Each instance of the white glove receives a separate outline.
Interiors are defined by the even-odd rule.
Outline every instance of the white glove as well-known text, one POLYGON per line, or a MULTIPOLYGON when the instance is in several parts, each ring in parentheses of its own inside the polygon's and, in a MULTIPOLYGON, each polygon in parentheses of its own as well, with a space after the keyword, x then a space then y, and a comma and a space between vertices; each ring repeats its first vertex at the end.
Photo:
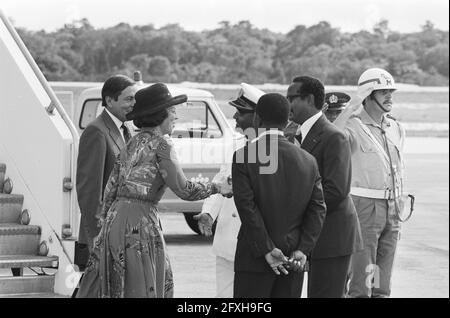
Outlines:
POLYGON ((232 197, 233 193, 232 189, 231 178, 226 176, 224 176, 220 178, 214 183, 216 183, 216 187, 218 188, 220 193, 224 196, 228 198, 232 197))

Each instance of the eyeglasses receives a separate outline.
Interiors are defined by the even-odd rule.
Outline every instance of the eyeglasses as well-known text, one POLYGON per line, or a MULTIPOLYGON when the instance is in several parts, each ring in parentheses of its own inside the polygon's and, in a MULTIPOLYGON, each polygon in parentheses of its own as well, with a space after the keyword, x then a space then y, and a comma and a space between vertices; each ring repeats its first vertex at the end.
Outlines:
POLYGON ((286 97, 289 102, 292 103, 295 98, 300 97, 300 95, 290 95, 292 96, 288 96, 286 97))

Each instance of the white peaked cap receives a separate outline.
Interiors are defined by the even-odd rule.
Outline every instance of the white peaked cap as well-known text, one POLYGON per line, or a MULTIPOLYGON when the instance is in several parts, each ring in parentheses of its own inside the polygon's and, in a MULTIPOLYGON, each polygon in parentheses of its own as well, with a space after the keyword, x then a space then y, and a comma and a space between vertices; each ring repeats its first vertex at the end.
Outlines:
POLYGON ((250 85, 246 83, 241 83, 241 85, 243 92, 244 97, 248 99, 252 102, 256 104, 259 100, 259 98, 265 94, 265 92, 259 89, 254 86, 250 85))
POLYGON ((263 96, 265 92, 253 86, 246 83, 241 83, 241 88, 238 96, 236 100, 228 102, 233 106, 239 109, 249 111, 255 111, 256 105, 262 95, 263 96))

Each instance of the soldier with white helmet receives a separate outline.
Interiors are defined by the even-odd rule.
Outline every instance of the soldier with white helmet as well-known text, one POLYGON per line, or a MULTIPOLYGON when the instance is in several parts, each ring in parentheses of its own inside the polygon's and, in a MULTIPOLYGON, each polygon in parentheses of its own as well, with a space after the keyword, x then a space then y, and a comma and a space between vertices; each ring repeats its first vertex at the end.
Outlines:
POLYGON ((339 127, 345 130, 349 138, 352 150, 352 182, 351 193, 360 221, 364 244, 364 250, 354 254, 352 258, 348 297, 389 297, 391 292, 391 277, 397 244, 400 237, 400 228, 401 216, 404 204, 403 187, 403 146, 405 138, 405 131, 401 124, 390 115, 393 105, 392 96, 396 89, 395 82, 391 74, 381 68, 372 68, 365 71, 359 78, 357 93, 350 103, 334 122, 339 127))

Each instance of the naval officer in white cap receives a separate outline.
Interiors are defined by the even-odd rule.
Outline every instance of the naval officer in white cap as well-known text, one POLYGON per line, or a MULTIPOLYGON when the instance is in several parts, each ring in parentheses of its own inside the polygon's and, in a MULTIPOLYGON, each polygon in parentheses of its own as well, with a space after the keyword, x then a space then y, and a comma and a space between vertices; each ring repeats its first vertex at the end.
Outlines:
MULTIPOLYGON (((221 298, 233 298, 234 272, 234 260, 237 241, 237 237, 241 224, 237 210, 233 198, 227 198, 221 195, 213 195, 205 200, 203 205, 202 212, 194 217, 198 222, 199 228, 203 235, 209 236, 212 235, 212 226, 215 220, 217 221, 213 244, 213 252, 216 256, 216 297, 221 298)), ((248 128, 253 128, 253 121, 256 105, 260 97, 266 93, 246 83, 242 83, 238 98, 228 103, 236 108, 236 112, 233 117, 236 121, 236 130, 245 132, 248 128)), ((218 174, 214 177, 213 182, 227 178, 231 175, 231 157, 228 163, 223 165, 218 174)))

